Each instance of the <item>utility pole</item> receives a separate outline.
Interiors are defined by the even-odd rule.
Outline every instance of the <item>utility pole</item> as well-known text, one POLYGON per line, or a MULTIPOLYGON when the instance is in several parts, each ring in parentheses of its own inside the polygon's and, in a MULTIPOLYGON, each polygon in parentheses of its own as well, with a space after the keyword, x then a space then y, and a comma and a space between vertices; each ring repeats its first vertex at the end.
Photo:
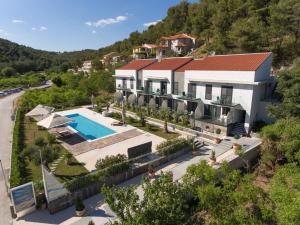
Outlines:
POLYGON ((9 195, 9 191, 8 184, 6 178, 5 171, 4 173, 3 165, 1 159, 0 160, 0 164, 4 179, 6 190, 8 195, 9 195))

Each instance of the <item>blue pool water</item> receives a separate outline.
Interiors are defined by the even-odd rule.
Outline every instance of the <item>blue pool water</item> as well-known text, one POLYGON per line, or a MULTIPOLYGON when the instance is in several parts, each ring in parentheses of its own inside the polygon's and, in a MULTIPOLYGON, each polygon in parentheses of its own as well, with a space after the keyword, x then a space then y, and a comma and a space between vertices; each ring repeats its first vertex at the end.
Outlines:
POLYGON ((92 140, 99 138, 116 133, 115 131, 102 125, 87 118, 78 114, 73 114, 65 116, 74 120, 74 121, 67 124, 70 126, 74 129, 78 131, 80 135, 84 137, 85 139, 92 140))

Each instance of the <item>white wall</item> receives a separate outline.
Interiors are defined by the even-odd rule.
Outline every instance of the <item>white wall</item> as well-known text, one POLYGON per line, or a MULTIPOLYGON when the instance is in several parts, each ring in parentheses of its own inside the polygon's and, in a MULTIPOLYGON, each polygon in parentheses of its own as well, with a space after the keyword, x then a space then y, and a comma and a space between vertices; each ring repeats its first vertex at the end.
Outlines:
POLYGON ((185 87, 184 83, 185 73, 183 72, 174 72, 174 81, 177 82, 178 82, 178 90, 180 96, 184 90, 185 92, 185 87))
POLYGON ((135 77, 136 71, 137 70, 115 70, 115 74, 118 75, 130 75, 135 77))
POLYGON ((263 64, 262 63, 260 67, 259 67, 255 73, 255 81, 259 81, 268 80, 272 78, 270 76, 272 64, 272 55, 268 57, 263 64))
POLYGON ((143 77, 144 81, 146 80, 150 80, 152 81, 153 91, 156 91, 158 88, 160 91, 160 83, 162 80, 158 78, 164 78, 166 79, 163 81, 167 81, 167 93, 170 94, 171 94, 171 84, 172 80, 171 79, 172 75, 172 71, 170 70, 143 70, 143 77), (157 80, 153 79, 153 78, 157 77, 158 79, 157 80))
POLYGON ((196 71, 188 70, 190 71, 185 71, 185 78, 186 82, 193 79, 197 80, 205 80, 220 81, 237 82, 237 81, 242 83, 245 82, 254 82, 255 76, 255 71, 196 71))

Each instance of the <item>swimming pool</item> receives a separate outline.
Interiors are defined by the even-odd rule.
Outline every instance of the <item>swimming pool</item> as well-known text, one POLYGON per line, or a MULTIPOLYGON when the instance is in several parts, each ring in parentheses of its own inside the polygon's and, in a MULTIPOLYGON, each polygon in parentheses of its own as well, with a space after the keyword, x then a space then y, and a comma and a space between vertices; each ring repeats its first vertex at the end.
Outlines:
POLYGON ((78 131, 81 136, 88 140, 93 140, 110 135, 116 133, 115 131, 98 123, 87 118, 79 114, 71 114, 69 115, 65 116, 74 120, 73 122, 68 123, 68 125, 77 131, 78 131))

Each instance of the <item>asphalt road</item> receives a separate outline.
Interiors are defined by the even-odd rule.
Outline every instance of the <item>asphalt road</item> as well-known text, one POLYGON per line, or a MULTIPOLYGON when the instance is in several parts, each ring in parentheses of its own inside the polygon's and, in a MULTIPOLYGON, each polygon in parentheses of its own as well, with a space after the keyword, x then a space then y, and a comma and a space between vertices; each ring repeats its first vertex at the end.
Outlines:
MULTIPOLYGON (((20 96, 21 96, 23 92, 18 92, 20 93, 13 94, 0 99, 0 159, 2 163, 6 178, 8 180, 10 169, 11 145, 13 129, 14 122, 11 119, 11 115, 13 108, 14 101, 20 96)), ((7 194, 5 184, 4 177, 2 172, 0 169, 0 224, 6 225, 12 224, 11 212, 9 207, 10 205, 10 200, 7 194)))

